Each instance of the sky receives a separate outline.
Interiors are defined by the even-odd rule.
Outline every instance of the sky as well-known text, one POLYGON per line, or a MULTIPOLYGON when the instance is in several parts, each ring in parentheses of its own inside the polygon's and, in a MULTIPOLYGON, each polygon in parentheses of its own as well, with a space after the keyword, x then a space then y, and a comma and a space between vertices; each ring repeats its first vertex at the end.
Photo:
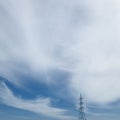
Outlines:
POLYGON ((120 0, 16 0, 0 0, 0 119, 5 120, 74 120, 78 119, 78 106, 80 93, 83 95, 85 104, 85 112, 88 120, 119 120, 120 116, 119 112, 120 110, 120 57, 120 8, 120 0))

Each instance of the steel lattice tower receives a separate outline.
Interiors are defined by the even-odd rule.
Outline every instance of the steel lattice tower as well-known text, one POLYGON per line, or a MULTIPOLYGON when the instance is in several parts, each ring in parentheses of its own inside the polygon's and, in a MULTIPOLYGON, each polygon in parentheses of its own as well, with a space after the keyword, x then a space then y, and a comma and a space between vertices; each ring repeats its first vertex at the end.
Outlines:
POLYGON ((84 104, 82 95, 80 93, 79 104, 79 116, 78 120, 86 120, 86 118, 84 110, 84 104))

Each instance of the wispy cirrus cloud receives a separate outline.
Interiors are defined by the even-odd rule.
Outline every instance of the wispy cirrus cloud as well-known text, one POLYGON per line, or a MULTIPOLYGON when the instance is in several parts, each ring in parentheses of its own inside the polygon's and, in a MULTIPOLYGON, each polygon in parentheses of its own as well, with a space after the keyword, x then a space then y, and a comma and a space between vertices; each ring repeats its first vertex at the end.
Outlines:
POLYGON ((75 118, 71 116, 71 117, 66 114, 68 112, 67 110, 58 108, 52 107, 50 98, 39 98, 32 100, 26 100, 20 97, 15 96, 13 93, 7 86, 4 82, 1 82, 0 85, 0 103, 2 103, 8 106, 14 107, 20 109, 26 110, 29 111, 43 115, 47 117, 55 118, 64 120, 65 119, 73 119, 75 118))

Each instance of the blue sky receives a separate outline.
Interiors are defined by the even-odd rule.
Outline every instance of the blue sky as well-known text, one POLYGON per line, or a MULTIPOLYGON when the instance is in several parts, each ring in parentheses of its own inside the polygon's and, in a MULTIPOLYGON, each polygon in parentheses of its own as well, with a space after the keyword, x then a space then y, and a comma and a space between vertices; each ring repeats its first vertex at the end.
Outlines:
POLYGON ((12 0, 0 0, 0 119, 3 120, 44 120, 76 120, 78 116, 78 112, 77 110, 79 94, 82 93, 85 99, 86 112, 88 120, 118 120, 120 117, 119 113, 120 109, 120 73, 119 75, 120 67, 120 53, 119 55, 120 47, 120 17, 119 13, 120 9, 120 2, 117 0, 102 0, 98 1, 94 0, 18 0, 20 1, 12 0))

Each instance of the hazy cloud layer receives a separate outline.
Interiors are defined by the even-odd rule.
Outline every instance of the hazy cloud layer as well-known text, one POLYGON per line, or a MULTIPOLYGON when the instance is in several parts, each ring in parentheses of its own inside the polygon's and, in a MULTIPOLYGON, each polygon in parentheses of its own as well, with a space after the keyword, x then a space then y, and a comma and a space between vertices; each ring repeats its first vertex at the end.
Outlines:
MULTIPOLYGON (((18 84, 22 84, 21 80, 18 79, 17 74, 31 74, 35 76, 39 77, 39 73, 44 73, 47 77, 47 72, 56 69, 65 70, 71 73, 70 85, 72 90, 76 90, 72 93, 74 97, 79 95, 77 94, 81 91, 86 95, 89 101, 99 103, 108 103, 116 100, 120 98, 120 93, 119 95, 120 87, 120 73, 119 75, 120 67, 120 53, 119 55, 120 47, 120 17, 119 13, 120 9, 120 2, 117 0, 103 0, 99 1, 91 0, 83 0, 85 1, 74 0, 70 1, 66 0, 44 0, 46 1, 38 0, 21 0, 16 2, 15 0, 1 0, 0 3, 0 67, 0 75, 10 80, 14 83, 18 84)), ((47 78, 46 81, 50 82, 47 78)))

